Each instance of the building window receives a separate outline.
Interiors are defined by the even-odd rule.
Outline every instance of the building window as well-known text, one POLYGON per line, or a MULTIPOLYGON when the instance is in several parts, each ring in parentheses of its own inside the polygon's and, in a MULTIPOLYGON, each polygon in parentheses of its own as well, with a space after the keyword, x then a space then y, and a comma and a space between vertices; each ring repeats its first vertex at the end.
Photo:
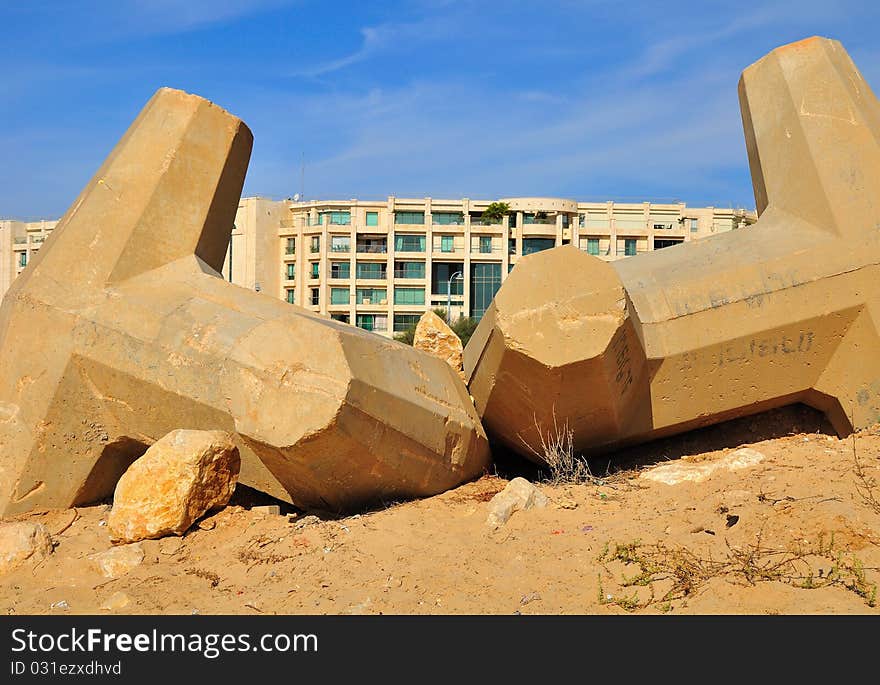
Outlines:
POLYGON ((366 237, 359 237, 357 244, 357 252, 362 253, 387 253, 387 241, 386 237, 368 236, 366 237))
POLYGON ((344 262, 331 262, 331 271, 330 278, 337 279, 346 279, 350 277, 350 263, 346 261, 344 262))
POLYGON ((400 261, 395 262, 394 273, 395 278, 400 278, 421 279, 425 278, 425 262, 417 262, 400 261))
POLYGON ((394 238, 395 242, 395 251, 400 252, 425 252, 425 235, 417 234, 395 234, 394 238))
POLYGON ((357 262, 356 267, 356 278, 360 279, 385 280, 387 276, 387 264, 383 262, 357 262))
POLYGON ((320 301, 319 292, 319 288, 310 288, 310 299, 311 305, 318 306, 320 301))
POLYGON ((310 240, 310 250, 312 253, 316 253, 320 252, 320 236, 312 236, 310 240))
POLYGON ((19 266, 24 268, 27 264, 27 255, 25 252, 21 252, 19 256, 19 266))
POLYGON ((356 291, 356 298, 357 304, 379 305, 387 303, 387 290, 384 288, 358 288, 356 291))
POLYGON ((580 214, 578 218, 578 223, 581 228, 585 227, 586 219, 586 215, 584 214, 580 214))
POLYGON ((561 223, 562 224, 562 228, 565 229, 570 227, 570 219, 569 215, 563 213, 561 223))
POLYGON ((290 289, 286 289, 286 301, 291 304, 295 304, 295 289, 289 288, 290 289))
POLYGON ((587 237, 587 254, 598 256, 599 254, 599 238, 591 238, 587 237))
POLYGON ((432 213, 432 224, 437 225, 464 225, 464 218, 462 213, 446 212, 439 212, 435 213, 432 213))
POLYGON ((514 238, 509 238, 508 241, 508 255, 512 255, 516 254, 516 239, 514 238))
POLYGON ((535 224, 542 224, 547 225, 556 224, 555 217, 551 217, 545 212, 540 211, 535 213, 527 213, 523 215, 523 221, 524 225, 535 224))
POLYGON ((286 251, 285 251, 287 255, 295 255, 295 237, 288 237, 286 240, 286 251))
POLYGON ((625 243, 624 252, 624 256, 632 256, 636 255, 637 251, 637 240, 632 238, 628 238, 623 242, 625 243))
POLYGON ((454 251, 454 236, 450 235, 442 235, 441 238, 441 252, 450 253, 454 251))
POLYGON ((555 238, 524 238, 522 251, 523 255, 527 255, 553 248, 555 245, 555 238))
POLYGON ((350 321, 349 315, 340 313, 331 313, 331 319, 340 322, 348 324, 350 321))
POLYGON ((698 219, 694 218, 690 218, 690 231, 693 232, 698 232, 699 228, 699 223, 698 219))
POLYGON ((387 315, 365 314, 358 314, 356 317, 356 325, 364 330, 373 331, 387 331, 387 315))
POLYGON ((330 303, 334 305, 346 305, 350 304, 350 292, 348 288, 330 288, 330 303))
POLYGON ((515 266, 515 263, 509 263, 508 266, 508 274, 512 271, 514 266, 515 266))
POLYGON ((395 224, 416 225, 423 225, 425 217, 424 212, 418 212, 396 211, 394 214, 395 224))
POLYGON ((492 240, 491 236, 479 236, 479 253, 492 253, 492 240))
POLYGON ((490 304, 501 284, 501 263, 472 263, 471 268, 471 317, 479 320, 483 315, 490 304))
POLYGON ((683 239, 655 239, 654 244, 654 248, 655 250, 673 246, 683 243, 683 239))
POLYGON ((331 236, 330 241, 330 251, 338 253, 342 252, 346 253, 350 251, 350 236, 331 236))
POLYGON ((463 295, 463 263, 450 263, 434 262, 432 266, 432 294, 447 295, 447 290, 449 289, 450 279, 456 272, 460 275, 451 281, 451 295, 463 295))
POLYGON ((366 211, 366 226, 378 226, 378 211, 366 211))
POLYGON ((394 314, 393 329, 396 332, 400 332, 405 331, 411 327, 417 325, 420 318, 420 314, 394 314))
POLYGON ((295 280, 295 264, 286 264, 286 280, 295 280))
POLYGON ((425 292, 423 288, 396 287, 394 290, 394 304, 407 305, 425 305, 425 292))
POLYGON ((310 276, 312 279, 319 278, 319 262, 310 262, 310 276))
POLYGON ((349 225, 351 221, 350 211, 331 211, 322 213, 321 216, 329 216, 329 223, 332 225, 349 225))

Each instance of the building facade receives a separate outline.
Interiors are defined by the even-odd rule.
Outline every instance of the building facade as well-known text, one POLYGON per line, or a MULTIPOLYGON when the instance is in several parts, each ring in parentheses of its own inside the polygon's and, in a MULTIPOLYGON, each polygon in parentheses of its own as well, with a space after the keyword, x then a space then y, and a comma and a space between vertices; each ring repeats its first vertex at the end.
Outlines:
POLYGON ((22 272, 48 236, 57 224, 57 220, 28 222, 0 219, 0 298, 4 294, 16 277, 22 272))
POLYGON ((734 209, 690 208, 683 204, 656 204, 584 203, 558 198, 503 198, 510 211, 499 221, 482 219, 490 201, 389 198, 385 201, 289 202, 278 229, 277 262, 281 264, 280 274, 264 274, 267 283, 280 298, 333 318, 387 335, 407 329, 427 308, 448 307, 452 318, 462 315, 480 318, 509 272, 522 256, 569 243, 603 260, 613 260, 743 227, 756 221, 754 213, 734 209))
MULTIPOLYGON (((628 203, 587 203, 557 198, 502 198, 510 209, 499 221, 482 218, 491 201, 388 198, 382 201, 355 200, 298 202, 252 197, 240 199, 222 275, 232 283, 286 300, 325 316, 389 336, 414 324, 426 309, 447 307, 453 319, 461 315, 480 318, 509 272, 523 256, 568 243, 603 260, 613 260, 744 227, 756 221, 754 212, 710 207, 692 209, 684 204, 628 203)), ((4 293, 53 229, 58 221, 25 222, 0 220, 0 294, 4 293)))

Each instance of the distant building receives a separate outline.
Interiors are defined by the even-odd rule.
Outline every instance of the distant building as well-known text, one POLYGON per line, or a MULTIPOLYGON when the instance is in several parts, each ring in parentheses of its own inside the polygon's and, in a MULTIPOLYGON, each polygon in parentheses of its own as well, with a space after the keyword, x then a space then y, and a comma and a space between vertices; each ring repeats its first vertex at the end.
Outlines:
MULTIPOLYGON (((481 317, 508 273, 522 256, 568 243, 607 261, 662 248, 749 225, 757 219, 753 212, 710 207, 692 208, 679 204, 626 203, 588 203, 556 198, 504 198, 511 211, 498 223, 485 223, 481 216, 491 201, 388 198, 384 201, 279 201, 251 196, 240 201, 222 274, 230 282, 280 298, 326 316, 390 336, 414 323, 426 309, 450 305, 450 316, 481 317)), ((25 222, 0 220, 0 289, 5 292, 58 222, 25 222)))

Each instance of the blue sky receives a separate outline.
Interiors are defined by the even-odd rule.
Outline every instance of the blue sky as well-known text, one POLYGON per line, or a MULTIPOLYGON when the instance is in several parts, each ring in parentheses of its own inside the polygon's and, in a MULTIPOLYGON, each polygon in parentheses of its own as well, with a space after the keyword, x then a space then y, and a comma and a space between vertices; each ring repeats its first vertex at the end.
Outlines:
POLYGON ((153 92, 166 84, 205 96, 246 120, 256 138, 244 193, 286 197, 300 191, 300 163, 305 160, 305 197, 331 199, 422 196, 489 198, 520 195, 560 196, 586 200, 678 199, 694 204, 754 207, 736 91, 740 71, 774 47, 817 33, 841 40, 870 84, 880 90, 880 3, 875 1, 655 2, 441 0, 362 2, 291 0, 134 0, 45 2, 36 0, 0 4, 0 217, 55 218, 67 208, 153 92))

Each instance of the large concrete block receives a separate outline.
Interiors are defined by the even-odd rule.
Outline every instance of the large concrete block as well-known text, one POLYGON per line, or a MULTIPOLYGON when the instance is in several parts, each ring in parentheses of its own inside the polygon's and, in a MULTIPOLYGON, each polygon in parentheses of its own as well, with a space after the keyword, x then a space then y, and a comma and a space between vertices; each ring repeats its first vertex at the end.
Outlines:
POLYGON ((0 320, 0 513, 8 514, 40 507, 66 507, 108 496, 125 468, 151 444, 175 428, 218 430, 233 432, 242 457, 241 482, 296 504, 343 510, 372 501, 434 494, 480 474, 488 462, 487 441, 464 384, 444 361, 359 329, 325 319, 271 297, 234 286, 219 277, 251 150, 252 134, 240 120, 202 98, 164 88, 155 94, 2 301, 0 320))
POLYGON ((567 246, 523 258, 508 277, 465 350, 465 374, 488 433, 529 457, 523 443, 539 446, 538 433, 569 423, 578 449, 596 451, 652 439, 799 401, 824 411, 840 435, 880 420, 880 346, 877 333, 880 291, 880 104, 838 41, 812 38, 777 49, 745 70, 738 88, 759 219, 752 227, 609 263, 567 246))

